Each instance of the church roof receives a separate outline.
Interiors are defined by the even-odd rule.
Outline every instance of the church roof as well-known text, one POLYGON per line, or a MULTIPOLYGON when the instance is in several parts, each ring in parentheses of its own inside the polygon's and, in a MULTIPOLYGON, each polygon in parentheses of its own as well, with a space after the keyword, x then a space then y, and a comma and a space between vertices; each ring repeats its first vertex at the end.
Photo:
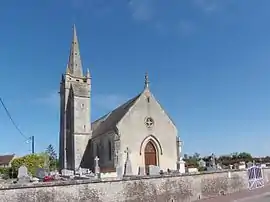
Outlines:
POLYGON ((140 97, 141 93, 140 94, 134 97, 126 102, 122 105, 105 115, 98 119, 92 123, 93 137, 100 135, 115 129, 117 124, 124 116, 128 111, 134 104, 139 97, 140 97))

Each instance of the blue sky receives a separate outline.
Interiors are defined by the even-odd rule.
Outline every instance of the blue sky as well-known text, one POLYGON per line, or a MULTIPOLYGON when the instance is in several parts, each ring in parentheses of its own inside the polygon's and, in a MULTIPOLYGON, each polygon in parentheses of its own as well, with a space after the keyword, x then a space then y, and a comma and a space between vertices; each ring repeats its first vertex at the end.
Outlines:
MULTIPOLYGON (((76 23, 84 69, 90 68, 93 79, 93 91, 92 118, 94 119, 107 112, 142 90, 145 71, 149 72, 152 91, 177 124, 180 137, 184 142, 183 153, 224 154, 240 151, 246 151, 256 155, 270 155, 270 41, 269 10, 270 2, 266 0, 172 0, 168 1, 154 0, 73 0, 20 1, 11 0, 2 2, 0 7, 1 37, 0 53, 1 57, 0 94, 17 124, 26 136, 36 136, 36 151, 42 151, 51 143, 58 149, 59 117, 59 107, 58 92, 61 75, 65 70, 71 41, 72 24, 76 23)), ((4 110, 0 107, 0 128, 1 134, 0 153, 14 153, 21 155, 29 152, 30 147, 15 129, 6 115, 4 110)))

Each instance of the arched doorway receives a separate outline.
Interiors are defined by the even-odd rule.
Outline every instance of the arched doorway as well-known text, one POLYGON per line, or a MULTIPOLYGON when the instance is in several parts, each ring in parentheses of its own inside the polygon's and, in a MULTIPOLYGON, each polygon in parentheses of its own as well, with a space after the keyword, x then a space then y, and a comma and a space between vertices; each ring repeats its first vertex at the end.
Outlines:
POLYGON ((149 165, 157 165, 157 152, 153 142, 151 141, 150 141, 146 144, 144 152, 145 161, 145 165, 146 173, 148 176, 149 172, 149 165))

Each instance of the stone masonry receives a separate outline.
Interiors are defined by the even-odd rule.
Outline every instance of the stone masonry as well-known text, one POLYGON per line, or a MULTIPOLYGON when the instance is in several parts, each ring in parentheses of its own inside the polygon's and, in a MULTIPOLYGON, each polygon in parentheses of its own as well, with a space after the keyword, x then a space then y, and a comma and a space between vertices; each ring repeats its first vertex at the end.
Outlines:
MULTIPOLYGON (((98 202, 151 202, 182 201, 195 201, 199 199, 207 198, 217 196, 221 194, 226 194, 240 191, 248 188, 248 180, 247 171, 232 171, 229 179, 228 172, 222 172, 205 174, 201 174, 181 176, 159 177, 151 178, 141 178, 135 177, 133 179, 103 182, 75 181, 53 182, 25 185, 0 185, 0 202, 55 202, 79 201, 98 202)), ((270 177, 270 169, 264 169, 264 175, 265 183, 269 183, 270 177)))

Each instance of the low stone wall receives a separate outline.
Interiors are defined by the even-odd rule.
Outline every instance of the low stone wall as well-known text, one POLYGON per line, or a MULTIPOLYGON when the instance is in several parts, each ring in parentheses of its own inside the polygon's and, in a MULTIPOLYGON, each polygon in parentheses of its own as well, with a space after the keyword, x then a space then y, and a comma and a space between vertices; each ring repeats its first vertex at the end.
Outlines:
MULTIPOLYGON (((213 197, 222 194, 237 192, 248 188, 248 180, 247 171, 232 171, 231 174, 224 172, 179 176, 162 177, 134 179, 131 178, 119 181, 99 182, 81 181, 57 182, 53 182, 25 185, 13 184, 15 185, 0 185, 0 202, 7 202, 69 202, 79 201, 98 202, 155 202, 178 201, 194 201, 199 199, 213 197)), ((265 182, 268 183, 270 179, 270 169, 264 169, 265 182)))

